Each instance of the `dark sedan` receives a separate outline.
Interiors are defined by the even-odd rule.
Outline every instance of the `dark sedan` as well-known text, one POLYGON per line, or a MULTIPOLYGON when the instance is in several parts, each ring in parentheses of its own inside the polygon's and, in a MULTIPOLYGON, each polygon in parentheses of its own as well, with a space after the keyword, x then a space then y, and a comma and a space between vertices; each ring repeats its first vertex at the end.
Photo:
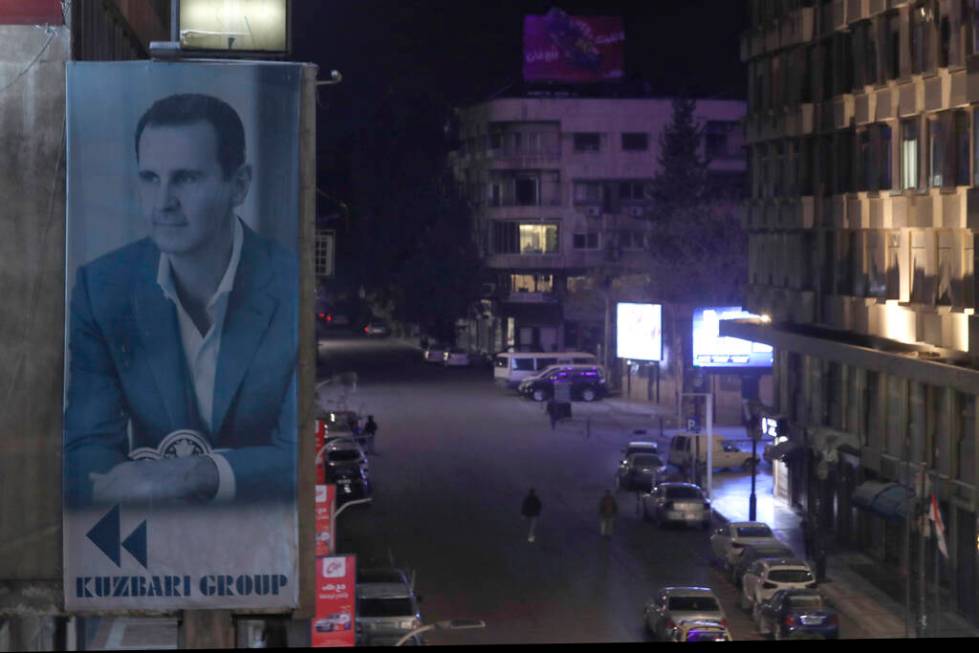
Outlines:
POLYGON ((543 373, 537 376, 528 378, 521 382, 517 389, 519 393, 536 401, 545 401, 555 397, 555 384, 567 384, 569 387, 571 399, 589 402, 602 398, 608 394, 608 390, 603 368, 593 365, 564 365, 550 367, 543 373))
POLYGON ((759 605, 757 626, 762 635, 772 635, 777 640, 805 637, 810 638, 815 636, 827 639, 839 639, 839 623, 837 613, 826 605, 825 601, 817 590, 805 589, 787 589, 776 591, 769 600, 759 605))

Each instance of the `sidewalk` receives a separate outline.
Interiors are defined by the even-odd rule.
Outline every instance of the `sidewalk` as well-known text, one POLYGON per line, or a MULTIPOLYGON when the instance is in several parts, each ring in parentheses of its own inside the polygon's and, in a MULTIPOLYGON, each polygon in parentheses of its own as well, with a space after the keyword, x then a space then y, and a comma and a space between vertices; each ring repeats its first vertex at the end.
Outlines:
MULTIPOLYGON (((894 573, 867 555, 855 550, 839 549, 830 552, 827 561, 827 581, 819 586, 822 593, 840 612, 859 624, 867 638, 898 638, 913 637, 914 625, 905 623, 906 613, 901 581, 895 582, 894 573)), ((771 475, 761 472, 756 479, 756 519, 770 525, 778 538, 790 546, 801 557, 804 549, 799 516, 786 501, 773 497, 771 475)), ((622 425, 645 424, 650 436, 658 433, 659 418, 663 418, 665 436, 676 432, 686 425, 676 425, 676 414, 669 414, 653 404, 613 396, 602 401, 603 407, 596 409, 622 425)), ((713 476, 713 505, 715 517, 722 521, 748 521, 751 476, 721 473, 713 476)), ((979 637, 979 629, 951 610, 946 608, 932 637, 979 637)), ((745 427, 714 426, 714 434, 731 439, 747 439, 745 427)))

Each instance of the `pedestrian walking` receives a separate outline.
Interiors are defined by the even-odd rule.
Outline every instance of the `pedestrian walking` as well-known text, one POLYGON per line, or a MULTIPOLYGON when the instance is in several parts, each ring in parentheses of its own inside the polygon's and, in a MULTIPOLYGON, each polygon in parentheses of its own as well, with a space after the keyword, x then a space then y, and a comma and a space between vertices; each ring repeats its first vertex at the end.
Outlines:
POLYGON ((547 408, 546 408, 550 421, 551 429, 555 430, 558 419, 558 409, 556 401, 552 399, 547 402, 547 408))
POLYGON ((535 493, 535 489, 531 488, 528 494, 523 501, 521 511, 522 516, 529 521, 528 543, 533 543, 535 540, 535 530, 536 524, 542 509, 542 503, 535 493))
POLYGON ((374 452, 374 445, 377 428, 377 424, 372 415, 368 415, 366 423, 364 424, 363 431, 367 438, 367 447, 369 452, 373 454, 374 452))
POLYGON ((600 529, 601 535, 610 539, 614 529, 614 522, 618 513, 618 506, 616 500, 609 490, 606 490, 605 494, 601 499, 599 503, 600 529))

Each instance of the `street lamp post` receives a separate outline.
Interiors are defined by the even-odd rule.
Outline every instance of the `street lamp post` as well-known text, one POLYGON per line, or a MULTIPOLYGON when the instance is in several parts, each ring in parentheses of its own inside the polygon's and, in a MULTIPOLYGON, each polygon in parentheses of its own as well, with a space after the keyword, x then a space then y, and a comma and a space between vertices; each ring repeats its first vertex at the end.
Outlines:
POLYGON ((454 630, 477 629, 485 628, 486 623, 482 620, 472 619, 457 619, 453 620, 446 620, 420 626, 405 635, 395 643, 395 646, 400 647, 413 638, 425 632, 433 630, 454 630))

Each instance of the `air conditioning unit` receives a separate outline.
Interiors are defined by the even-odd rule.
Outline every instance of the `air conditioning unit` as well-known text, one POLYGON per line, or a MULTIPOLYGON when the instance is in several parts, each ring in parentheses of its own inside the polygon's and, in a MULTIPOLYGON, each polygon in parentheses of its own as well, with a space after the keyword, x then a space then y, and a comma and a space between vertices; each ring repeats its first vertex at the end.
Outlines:
POLYGON ((645 209, 640 206, 633 206, 628 208, 627 214, 633 218, 640 219, 644 217, 645 213, 645 209))
POLYGON ((596 206, 591 206, 586 208, 586 215, 591 218, 597 218, 601 217, 601 208, 596 206))

